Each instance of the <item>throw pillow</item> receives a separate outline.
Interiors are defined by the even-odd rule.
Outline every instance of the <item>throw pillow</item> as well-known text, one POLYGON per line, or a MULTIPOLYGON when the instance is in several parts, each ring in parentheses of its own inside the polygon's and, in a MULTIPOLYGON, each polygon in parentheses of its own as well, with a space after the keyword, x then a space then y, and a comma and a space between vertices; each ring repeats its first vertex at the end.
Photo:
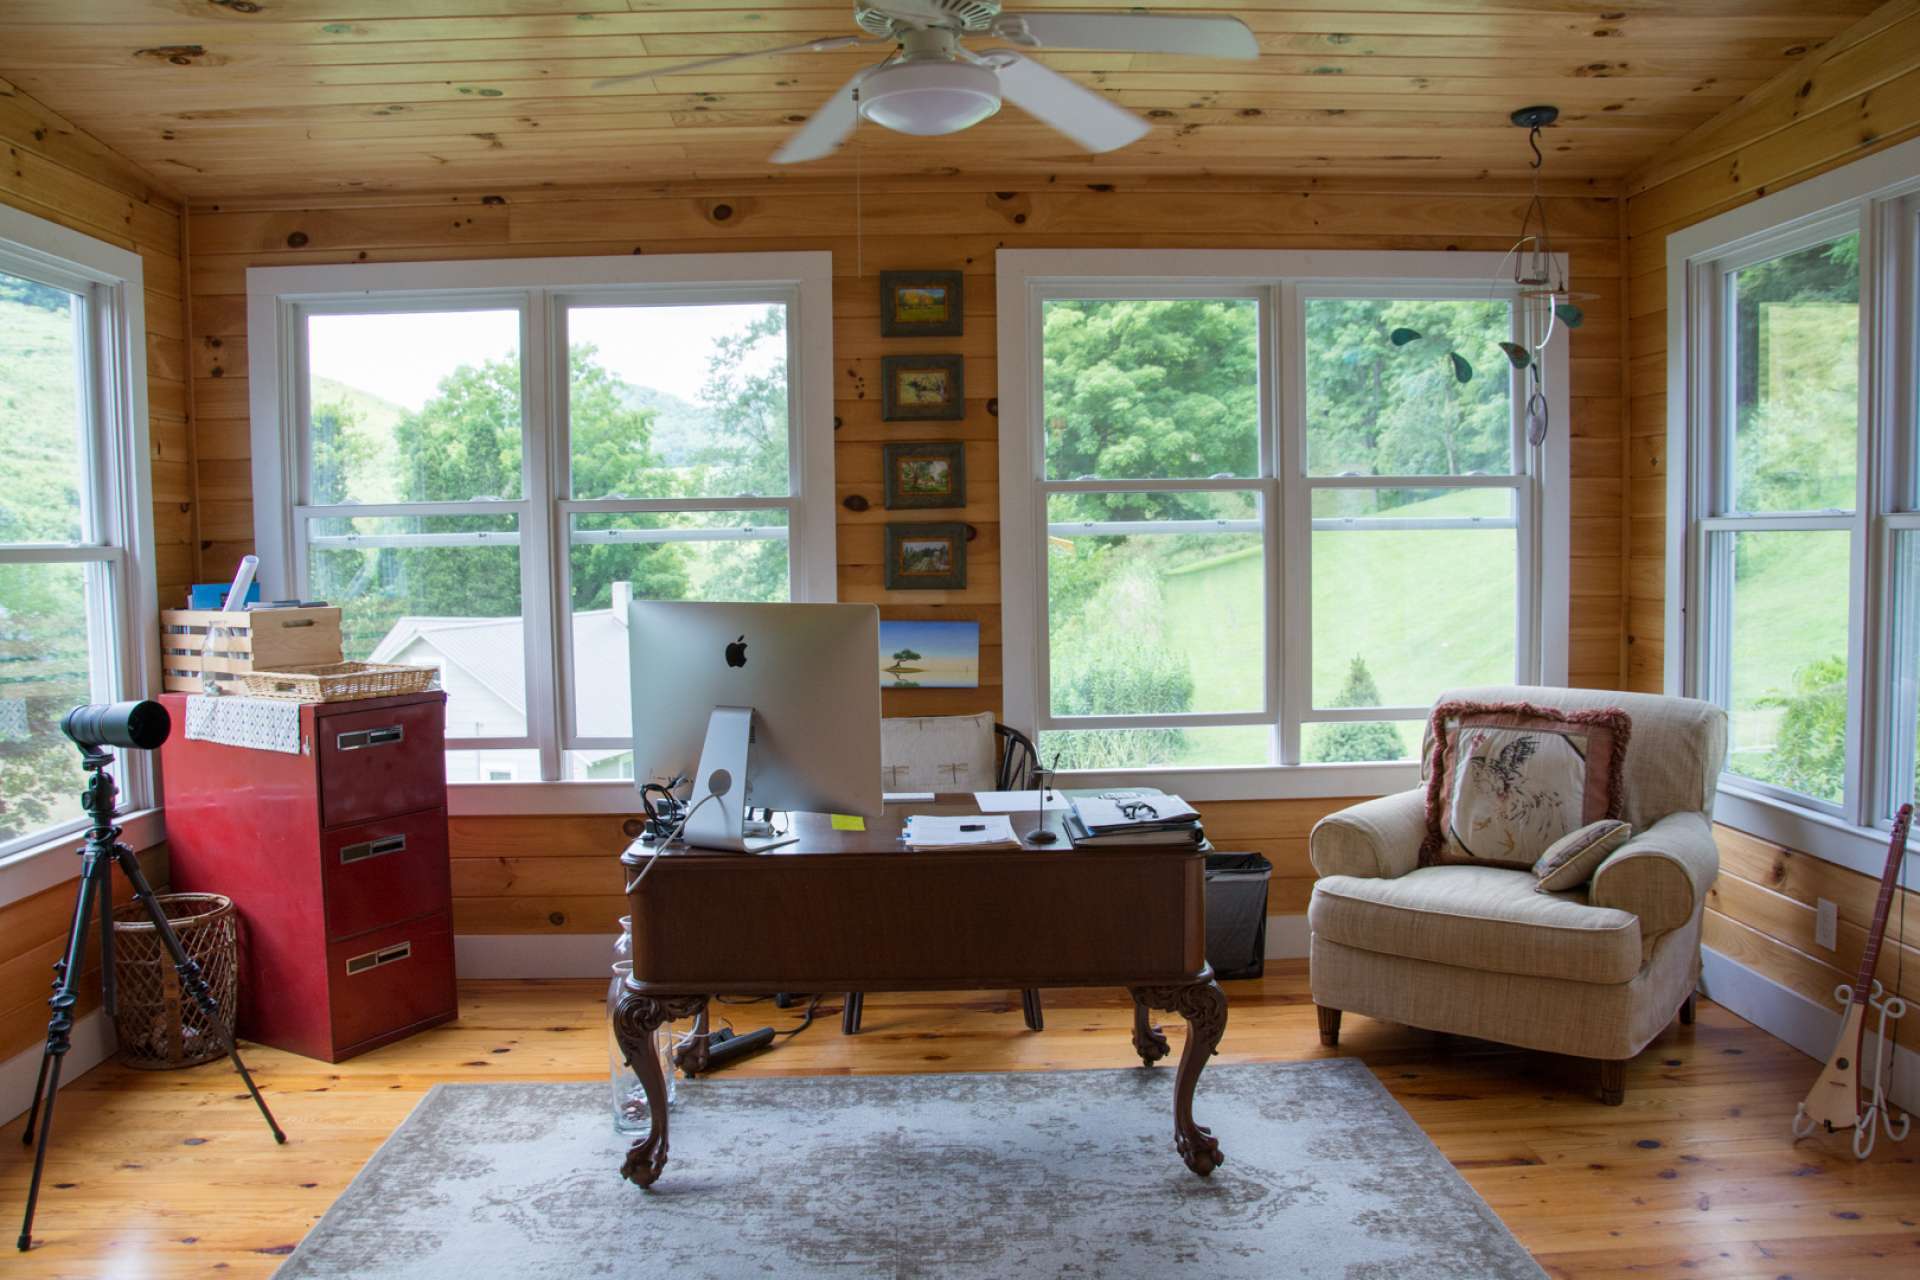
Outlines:
POLYGON ((1543 893, 1565 892, 1586 884, 1603 861, 1629 839, 1632 833, 1630 825, 1617 819, 1602 819, 1571 832, 1552 844, 1532 867, 1537 878, 1536 891, 1543 893))
POLYGON ((1420 865, 1487 865, 1527 870, 1561 837, 1598 819, 1620 817, 1624 755, 1632 723, 1623 709, 1564 710, 1527 704, 1456 701, 1437 705, 1432 714, 1428 752, 1428 834, 1420 853, 1420 865))
POLYGON ((967 792, 994 789, 997 775, 994 717, 990 712, 971 716, 890 718, 882 719, 882 784, 885 791, 967 792))

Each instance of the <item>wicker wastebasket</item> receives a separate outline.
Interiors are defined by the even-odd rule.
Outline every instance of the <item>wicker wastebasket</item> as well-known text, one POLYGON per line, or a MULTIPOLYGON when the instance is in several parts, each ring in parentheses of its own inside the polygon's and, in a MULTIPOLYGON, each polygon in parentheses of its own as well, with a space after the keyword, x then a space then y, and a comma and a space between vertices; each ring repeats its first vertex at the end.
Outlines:
POLYGON ((120 1061, 138 1069, 163 1069, 199 1064, 225 1055, 224 1040, 233 1034, 237 988, 237 928, 232 901, 214 893, 159 894, 157 899, 189 957, 197 962, 217 1004, 225 1037, 213 1031, 207 1016, 184 989, 170 955, 140 902, 125 903, 113 911, 119 1004, 115 1019, 120 1061))

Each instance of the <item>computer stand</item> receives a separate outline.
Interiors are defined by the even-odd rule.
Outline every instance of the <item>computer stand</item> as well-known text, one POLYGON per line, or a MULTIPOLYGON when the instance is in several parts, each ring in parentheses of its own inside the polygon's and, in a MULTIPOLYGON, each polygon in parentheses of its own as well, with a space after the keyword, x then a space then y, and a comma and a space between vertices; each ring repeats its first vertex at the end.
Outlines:
POLYGON ((682 835, 686 844, 699 847, 755 853, 794 842, 797 836, 763 838, 747 834, 749 759, 752 743, 753 708, 722 706, 712 712, 691 797, 692 806, 682 835))

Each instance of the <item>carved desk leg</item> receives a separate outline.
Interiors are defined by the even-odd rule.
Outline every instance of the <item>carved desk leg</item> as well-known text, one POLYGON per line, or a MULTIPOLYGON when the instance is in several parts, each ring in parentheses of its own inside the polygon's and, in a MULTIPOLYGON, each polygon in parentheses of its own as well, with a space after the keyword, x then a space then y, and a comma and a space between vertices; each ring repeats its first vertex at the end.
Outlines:
POLYGON ((683 1044, 676 1046, 671 1054, 674 1062, 690 1080, 707 1071, 710 1064, 709 1015, 708 1007, 703 1000, 690 1035, 683 1044))
POLYGON ((1159 1028, 1151 1025, 1148 1007, 1141 1001, 1140 992, 1134 991, 1134 1020, 1132 1036, 1133 1045, 1145 1066, 1150 1067, 1170 1052, 1169 1042, 1159 1028))
POLYGON ((1225 1028, 1227 1011, 1225 996, 1211 976, 1206 982, 1174 987, 1142 987, 1130 989, 1136 1004, 1136 1037, 1148 1007, 1178 1013, 1188 1022, 1188 1032, 1178 1069, 1175 1088, 1175 1126, 1176 1148, 1191 1171, 1204 1177, 1225 1162, 1218 1143, 1207 1129, 1194 1123, 1192 1101, 1199 1074, 1216 1050, 1225 1028))
POLYGON ((622 1175, 642 1188, 650 1186, 661 1174, 668 1154, 668 1115, 665 1077, 654 1037, 662 1023, 692 1015, 704 1018, 708 999, 703 995, 653 997, 627 988, 623 993, 613 1015, 613 1033, 627 1062, 635 1069, 648 1098, 650 1124, 647 1136, 630 1149, 622 1165, 622 1175))

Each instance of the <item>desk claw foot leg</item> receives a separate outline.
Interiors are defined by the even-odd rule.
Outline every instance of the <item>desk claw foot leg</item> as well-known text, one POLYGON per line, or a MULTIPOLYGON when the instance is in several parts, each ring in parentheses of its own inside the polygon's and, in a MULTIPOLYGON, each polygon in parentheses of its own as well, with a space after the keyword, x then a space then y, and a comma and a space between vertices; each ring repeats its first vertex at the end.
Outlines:
POLYGON ((1132 1043, 1144 1066, 1149 1067, 1170 1053, 1169 1042, 1160 1029, 1151 1024, 1147 1006, 1141 1002, 1136 992, 1134 1002, 1134 1021, 1132 1035, 1132 1043))
POLYGON ((1225 1162, 1218 1143, 1207 1129, 1194 1122, 1191 1105, 1198 1078, 1224 1034, 1227 1012, 1225 996, 1210 976, 1205 982, 1175 987, 1144 987, 1131 989, 1136 1005, 1136 1037, 1149 1008, 1177 1013, 1188 1022, 1188 1032, 1176 1077, 1174 1119, 1176 1149, 1192 1172, 1204 1178, 1225 1162))
POLYGON ((664 1022, 696 1015, 704 1019, 707 1003, 706 996, 649 996, 629 988, 624 990, 612 1015, 614 1035, 626 1060, 634 1069, 647 1095, 649 1114, 649 1134, 629 1150, 622 1164, 621 1175, 643 1188, 653 1185, 664 1169, 668 1154, 668 1121, 666 1083, 654 1035, 664 1022))

